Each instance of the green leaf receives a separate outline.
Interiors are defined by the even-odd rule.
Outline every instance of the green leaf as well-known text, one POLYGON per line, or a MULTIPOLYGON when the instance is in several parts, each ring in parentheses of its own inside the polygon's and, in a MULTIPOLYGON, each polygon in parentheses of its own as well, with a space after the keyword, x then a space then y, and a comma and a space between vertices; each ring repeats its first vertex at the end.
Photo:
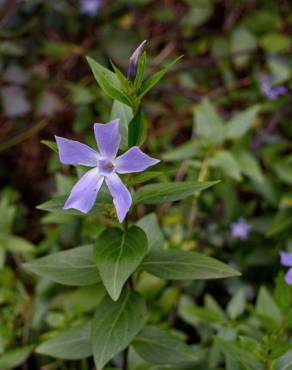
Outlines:
POLYGON ((1 248, 3 245, 3 247, 12 252, 22 253, 26 253, 34 251, 35 248, 34 245, 27 240, 23 238, 16 236, 10 236, 2 239, 0 236, 0 240, 1 248))
POLYGON ((186 345, 183 341, 173 334, 165 332, 154 326, 150 326, 143 329, 134 340, 133 345, 136 352, 146 361, 151 363, 160 365, 173 364, 174 365, 198 361, 198 356, 195 350, 186 345))
POLYGON ((158 83, 172 66, 178 62, 183 56, 180 56, 174 60, 166 65, 163 69, 157 72, 151 76, 142 84, 141 91, 138 97, 140 99, 141 99, 158 83))
POLYGON ((239 166, 235 158, 231 152, 226 150, 221 150, 217 152, 216 152, 215 156, 209 160, 210 167, 211 166, 217 167, 219 168, 228 176, 237 181, 241 181, 242 178, 241 175, 239 166))
POLYGON ((111 64, 116 75, 120 82, 121 87, 125 94, 127 95, 130 89, 130 86, 129 81, 125 75, 121 72, 117 66, 116 67, 112 61, 111 64))
POLYGON ((271 53, 280 53, 287 52, 291 47, 291 40, 288 35, 285 35, 281 33, 273 32, 269 32, 271 33, 265 33, 265 35, 260 39, 260 43, 262 47, 266 52, 271 53))
POLYGON ((260 166, 259 165, 257 161, 252 154, 247 151, 238 151, 234 153, 233 154, 240 168, 241 172, 252 180, 258 183, 263 183, 264 181, 264 176, 260 166))
POLYGON ((271 237, 280 233, 281 233, 291 227, 292 223, 292 213, 291 209, 285 209, 280 211, 279 211, 275 216, 269 226, 267 234, 268 237, 271 237))
POLYGON ((124 234, 121 229, 116 227, 107 229, 99 235, 94 247, 94 253, 97 266, 102 280, 111 298, 116 301, 120 295, 124 284, 141 263, 147 251, 147 238, 143 230, 137 226, 133 226, 124 234))
POLYGON ((36 352, 40 354, 51 356, 55 358, 70 360, 75 360, 82 359, 88 357, 92 355, 91 336, 91 322, 88 322, 80 326, 67 329, 59 333, 53 337, 42 343, 36 348, 36 352))
POLYGON ((14 368, 22 364, 30 354, 33 350, 33 346, 32 345, 29 345, 15 349, 7 351, 5 354, 1 355, 0 360, 0 370, 5 370, 14 368))
POLYGON ((151 274, 161 278, 177 280, 186 279, 211 279, 238 276, 241 274, 229 266, 215 259, 196 252, 177 250, 162 250, 160 251, 151 251, 146 257, 143 263, 142 268, 151 274))
POLYGON ((129 123, 128 130, 128 145, 129 147, 136 146, 141 146, 143 143, 145 139, 146 135, 147 126, 143 110, 141 106, 141 104, 139 108, 135 115, 129 123))
POLYGON ((213 4, 208 0, 205 0, 201 1, 188 1, 190 6, 189 12, 184 15, 184 16, 181 20, 181 25, 184 27, 188 27, 192 30, 204 24, 211 16, 213 12, 213 4))
POLYGON ((163 246, 165 242, 164 236, 162 232, 158 223, 157 217, 155 213, 151 213, 141 218, 137 224, 145 233, 147 237, 148 241, 148 248, 149 250, 156 249, 161 249, 163 246))
POLYGON ((240 289, 232 298, 228 304, 227 307, 227 312, 230 318, 233 320, 235 319, 243 313, 245 308, 246 303, 246 299, 244 290, 242 289, 240 289))
POLYGON ((222 142, 224 137, 224 131, 223 122, 221 118, 212 104, 207 98, 204 98, 201 104, 195 107, 194 112, 194 119, 195 129, 198 136, 206 140, 210 144, 218 144, 222 142))
POLYGON ((174 149, 172 149, 161 156, 164 161, 180 161, 185 159, 189 159, 197 156, 201 153, 205 146, 202 141, 203 140, 198 139, 192 140, 191 140, 174 149))
POLYGON ((147 171, 137 174, 132 178, 127 183, 133 185, 142 183, 150 180, 161 176, 165 174, 164 172, 160 171, 147 171))
POLYGON ((224 340, 219 338, 215 340, 219 343, 222 350, 227 359, 232 360, 232 366, 227 369, 234 370, 263 370, 262 364, 258 360, 256 355, 250 351, 244 350, 235 342, 224 340), (233 360, 239 366, 235 367, 233 360), (240 368, 239 365, 243 365, 240 368))
POLYGON ((93 245, 87 245, 74 248, 69 250, 56 253, 34 260, 24 264, 24 267, 38 275, 52 280, 58 283, 66 285, 81 286, 90 285, 100 281, 100 279, 93 255, 93 245))
POLYGON ((274 170, 276 174, 280 180, 288 185, 292 186, 292 168, 291 164, 287 161, 283 160, 275 160, 274 164, 273 162, 272 165, 274 170))
POLYGON ((261 287, 257 298, 256 305, 256 313, 262 316, 265 316, 279 324, 281 323, 281 313, 279 308, 277 304, 274 299, 265 287, 261 287))
POLYGON ((87 60, 96 80, 103 91, 112 98, 130 106, 132 105, 131 99, 123 92, 122 93, 120 82, 116 75, 112 72, 106 68, 101 65, 90 57, 86 57, 87 60))
POLYGON ((114 100, 111 112, 110 119, 113 120, 117 118, 121 119, 120 120, 120 127, 119 125, 121 136, 121 143, 120 148, 125 151, 128 147, 128 126, 133 117, 132 109, 129 106, 122 103, 116 100, 114 100))
POLYGON ((56 153, 58 153, 58 147, 56 143, 56 142, 46 140, 42 140, 41 143, 47 146, 51 149, 56 153))
POLYGON ((278 359, 277 360, 275 364, 275 370, 292 370, 292 350, 291 350, 287 352, 282 356, 278 359))
POLYGON ((94 316, 92 328, 92 344, 95 364, 97 369, 102 370, 106 363, 118 353, 126 348, 131 342, 144 325, 147 313, 145 302, 138 293, 123 293, 118 302, 114 302, 108 297, 106 297, 97 308, 94 316))
POLYGON ((138 92, 143 82, 144 78, 145 70, 147 59, 147 55, 146 51, 144 51, 138 60, 137 70, 134 83, 135 88, 137 92, 138 92))
POLYGON ((234 140, 238 139, 247 133, 251 128, 255 121, 257 115, 260 110, 260 106, 258 105, 254 105, 256 106, 251 107, 244 111, 234 116, 227 124, 225 128, 225 138, 230 140, 234 140))
POLYGON ((241 27, 233 30, 231 37, 231 53, 234 54, 233 60, 236 67, 241 68, 246 66, 250 60, 252 55, 252 51, 257 48, 257 41, 253 34, 245 28, 241 27))
POLYGON ((193 315, 200 320, 209 323, 214 323, 216 324, 221 323, 221 324, 226 321, 224 317, 222 317, 222 315, 215 311, 205 307, 201 307, 195 306, 191 305, 193 306, 187 306, 182 308, 184 315, 193 315))
POLYGON ((277 303, 282 310, 288 309, 291 305, 292 301, 292 287, 286 283, 284 276, 284 273, 281 271, 278 275, 276 279, 276 283, 274 295, 277 303))
POLYGON ((196 192, 199 192, 208 188, 218 183, 220 181, 210 181, 208 182, 170 182, 162 183, 147 185, 139 189, 136 193, 134 197, 134 204, 144 203, 145 204, 159 204, 167 202, 171 202, 183 199, 188 197, 192 195, 196 192))

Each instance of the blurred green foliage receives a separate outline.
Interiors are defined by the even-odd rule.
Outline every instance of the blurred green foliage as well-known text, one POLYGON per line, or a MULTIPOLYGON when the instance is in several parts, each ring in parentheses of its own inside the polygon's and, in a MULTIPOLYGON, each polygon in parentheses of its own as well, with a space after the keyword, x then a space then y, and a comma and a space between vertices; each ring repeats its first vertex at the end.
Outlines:
MULTIPOLYGON (((191 369, 241 370, 246 369, 292 370, 291 310, 292 288, 285 283, 279 261, 279 250, 292 251, 292 205, 291 46, 292 6, 289 0, 240 1, 202 0, 105 0, 94 18, 81 13, 78 1, 0 0, 0 90, 1 104, 0 151, 0 369, 90 369, 94 366, 91 358, 78 360, 88 355, 89 319, 106 293, 101 283, 93 279, 91 286, 65 287, 48 279, 44 270, 41 278, 31 274, 22 264, 31 259, 91 243, 102 232, 106 215, 113 215, 113 210, 106 193, 87 218, 74 211, 60 211, 77 174, 60 164, 52 141, 55 134, 78 139, 84 139, 93 146, 92 123, 108 121, 109 116, 120 117, 124 128, 123 143, 142 144, 163 161, 159 171, 147 172, 130 179, 138 190, 140 183, 150 180, 156 183, 169 181, 222 180, 218 184, 200 195, 171 205, 154 203, 139 206, 133 219, 147 233, 149 246, 154 249, 167 245, 174 250, 199 251, 238 267, 243 276, 219 281, 170 282, 143 270, 135 287, 150 304, 148 326, 130 349, 129 366, 130 370, 191 369), (85 60, 85 54, 112 70, 108 58, 125 74, 130 54, 143 39, 148 39, 146 75, 156 72, 179 55, 185 55, 144 99, 144 123, 149 135, 138 136, 132 112, 121 97, 114 102, 98 87, 85 60), (260 77, 270 75, 274 87, 285 85, 287 93, 272 101, 261 91, 260 77), (247 240, 234 239, 229 226, 242 216, 253 226, 247 240), (157 338, 156 346, 165 342, 164 358, 173 364, 168 367, 160 365, 163 358, 142 343, 149 333, 157 338), (73 337, 80 341, 72 348, 67 341, 73 337), (181 365, 180 356, 195 363, 181 365), (172 352, 176 345, 180 350, 176 357, 172 352), (131 135, 125 131, 131 120, 131 135)), ((120 354, 113 359, 112 367, 120 368, 122 361, 120 354)), ((62 263, 58 258, 53 264, 62 263)), ((65 278, 71 278, 69 270, 65 278)))

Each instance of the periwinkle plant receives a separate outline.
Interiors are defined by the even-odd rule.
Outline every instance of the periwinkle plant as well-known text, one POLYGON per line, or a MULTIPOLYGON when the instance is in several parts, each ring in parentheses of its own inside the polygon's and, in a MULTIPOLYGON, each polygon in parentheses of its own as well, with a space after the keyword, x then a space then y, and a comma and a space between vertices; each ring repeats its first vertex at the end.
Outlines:
MULTIPOLYGON (((178 59, 154 74, 145 79, 146 51, 142 52, 144 41, 130 59, 130 76, 127 77, 112 63, 114 72, 102 66, 91 58, 87 60, 102 91, 115 100, 111 116, 115 119, 105 124, 94 124, 94 132, 99 152, 81 143, 56 136, 57 148, 50 142, 50 146, 59 152, 60 161, 65 164, 93 167, 77 181, 65 203, 59 201, 60 212, 68 212, 72 208, 83 213, 94 212, 104 225, 103 230, 95 240, 91 240, 91 244, 76 247, 34 260, 26 264, 27 268, 41 276, 62 284, 74 286, 92 286, 100 296, 100 301, 95 308, 95 313, 76 323, 72 323, 71 327, 42 343, 36 348, 37 352, 54 357, 73 360, 82 359, 93 355, 96 367, 100 370, 113 360, 116 367, 129 369, 128 350, 130 345, 146 363, 175 366, 190 364, 191 369, 200 358, 197 350, 189 346, 178 336, 168 331, 161 330, 160 325, 149 326, 147 310, 152 303, 137 290, 142 271, 165 280, 188 280, 222 278, 239 275, 231 267, 217 260, 200 253, 165 247, 155 239, 155 234, 160 228, 156 218, 146 216, 137 221, 135 207, 140 204, 153 205, 176 201, 191 197, 216 183, 200 181, 176 182, 161 182, 157 180, 163 171, 163 162, 158 165, 160 171, 144 171, 160 161, 144 154, 140 148, 147 136, 147 129, 142 103, 143 98, 158 82, 178 59), (112 209, 112 199, 108 193, 112 195, 117 217, 114 212, 108 212, 105 218, 102 210, 112 209), (128 111, 128 120, 121 116, 122 111, 128 111), (124 351, 123 361, 118 360, 120 351, 124 351), (152 184, 142 185, 148 180, 156 181, 152 184), (67 345, 72 342, 77 345, 67 345)), ((47 202, 46 209, 50 209, 47 202)))

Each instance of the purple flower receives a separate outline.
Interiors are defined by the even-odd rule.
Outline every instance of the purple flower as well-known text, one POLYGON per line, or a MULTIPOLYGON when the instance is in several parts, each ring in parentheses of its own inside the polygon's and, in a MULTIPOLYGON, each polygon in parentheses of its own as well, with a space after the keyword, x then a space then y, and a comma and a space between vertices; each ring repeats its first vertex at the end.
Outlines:
POLYGON ((102 5, 102 0, 80 0, 80 7, 81 13, 86 14, 93 17, 95 16, 102 5))
POLYGON ((136 69, 139 58, 143 51, 145 44, 147 41, 148 40, 144 40, 135 50, 131 56, 129 60, 128 73, 128 78, 132 80, 135 78, 136 73, 136 69))
POLYGON ((276 100, 279 96, 287 94, 288 91, 286 87, 282 85, 277 86, 273 87, 271 84, 272 79, 268 76, 266 75, 264 75, 260 77, 260 86, 262 94, 268 98, 270 100, 276 100))
POLYGON ((95 138, 99 149, 99 153, 88 146, 79 142, 56 136, 60 160, 64 164, 74 164, 93 167, 80 178, 73 188, 69 197, 64 205, 64 209, 74 208, 84 213, 88 213, 94 204, 99 191, 104 181, 113 197, 113 202, 115 206, 118 218, 121 223, 124 219, 131 205, 132 201, 130 193, 117 174, 121 174, 139 172, 143 171, 150 166, 157 164, 159 160, 152 158, 141 151, 138 147, 134 146, 122 155, 116 157, 121 139, 119 128, 119 119, 116 119, 106 124, 95 123, 94 128, 95 138))
POLYGON ((231 233, 233 238, 235 239, 246 240, 248 237, 252 227, 247 222, 242 216, 237 222, 231 224, 231 233))
POLYGON ((287 284, 292 285, 292 253, 289 253, 282 251, 280 253, 280 262, 282 266, 286 266, 290 267, 288 271, 285 276, 285 282, 286 280, 287 284))

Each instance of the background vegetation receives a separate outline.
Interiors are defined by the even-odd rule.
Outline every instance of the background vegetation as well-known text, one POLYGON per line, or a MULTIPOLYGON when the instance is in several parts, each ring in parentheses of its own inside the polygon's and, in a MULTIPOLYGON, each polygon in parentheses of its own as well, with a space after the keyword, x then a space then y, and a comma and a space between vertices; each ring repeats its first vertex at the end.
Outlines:
MULTIPOLYGON (((132 222, 139 218, 144 230, 151 230, 151 243, 184 250, 195 250, 229 263, 242 273, 241 277, 205 282, 170 282, 143 272, 137 288, 150 304, 149 323, 157 325, 190 344, 198 355, 199 364, 163 366, 155 359, 139 355, 143 350, 130 350, 129 370, 180 369, 292 369, 292 340, 291 288, 284 280, 285 269, 280 266, 279 251, 284 250, 292 252, 292 155, 291 94, 292 6, 290 0, 129 0, 101 1, 95 14, 86 14, 78 1, 0 0, 0 79, 1 83, 0 170, 0 369, 93 369, 92 358, 79 361, 56 359, 56 348, 61 345, 60 334, 82 322, 91 314, 105 293, 94 285, 76 288, 66 287, 32 274, 21 264, 34 258, 87 243, 98 235, 104 226, 104 213, 93 212, 87 219, 60 211, 60 199, 69 192, 75 180, 75 172, 59 163, 57 154, 41 142, 59 135, 93 144, 92 122, 108 122, 112 109, 112 100, 97 86, 84 55, 89 55, 110 69, 109 58, 126 73, 130 54, 142 40, 147 39, 148 75, 180 55, 185 55, 143 100, 149 130, 144 148, 148 153, 162 160, 160 175, 152 181, 218 180, 222 181, 199 196, 189 197, 186 201, 156 206, 140 206, 132 222), (55 203, 42 204, 54 196, 55 203), (49 340, 57 337, 51 346, 49 340)), ((117 355, 111 367, 121 368, 121 357, 117 355)), ((119 112, 126 121, 128 112, 123 108, 119 112)), ((78 348, 67 348, 69 355, 78 348)))

